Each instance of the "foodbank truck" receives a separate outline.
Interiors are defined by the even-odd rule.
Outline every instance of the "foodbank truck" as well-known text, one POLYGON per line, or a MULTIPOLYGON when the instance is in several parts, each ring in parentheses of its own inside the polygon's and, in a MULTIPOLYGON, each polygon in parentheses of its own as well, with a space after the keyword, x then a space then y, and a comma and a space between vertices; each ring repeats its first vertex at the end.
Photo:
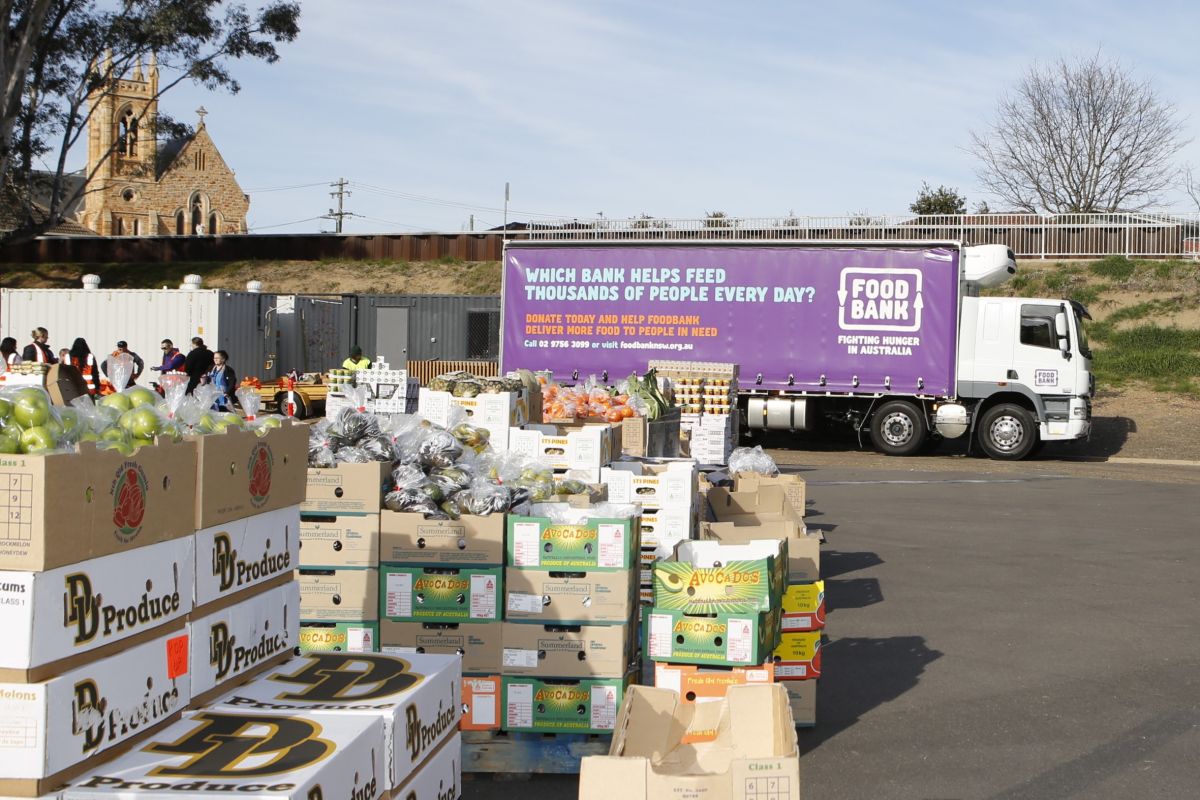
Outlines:
POLYGON ((507 244, 503 260, 501 369, 551 370, 558 382, 571 383, 593 375, 615 381, 660 359, 736 363, 740 368, 740 409, 749 430, 809 431, 828 421, 847 423, 868 436, 883 454, 911 455, 936 438, 966 436, 991 458, 1013 460, 1029 456, 1042 442, 1086 438, 1090 431, 1094 383, 1082 319, 1088 315, 1081 305, 1061 299, 980 297, 980 290, 1006 281, 1017 270, 1012 251, 1001 245, 967 247, 952 241, 831 242, 524 241, 507 244))

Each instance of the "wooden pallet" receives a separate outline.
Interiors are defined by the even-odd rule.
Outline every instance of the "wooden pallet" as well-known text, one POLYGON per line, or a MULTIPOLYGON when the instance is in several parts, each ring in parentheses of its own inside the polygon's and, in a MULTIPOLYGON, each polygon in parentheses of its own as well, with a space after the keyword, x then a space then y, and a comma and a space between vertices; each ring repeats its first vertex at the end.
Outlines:
POLYGON ((579 772, 581 759, 588 755, 607 755, 611 741, 611 735, 569 733, 557 734, 487 731, 463 731, 462 769, 464 773, 575 774, 579 772))

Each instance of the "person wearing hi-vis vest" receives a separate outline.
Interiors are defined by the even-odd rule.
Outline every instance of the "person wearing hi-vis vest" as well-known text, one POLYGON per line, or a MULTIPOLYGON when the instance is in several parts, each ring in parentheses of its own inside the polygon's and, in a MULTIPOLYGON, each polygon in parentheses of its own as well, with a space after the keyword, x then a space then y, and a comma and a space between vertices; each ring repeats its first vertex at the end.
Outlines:
POLYGON ((54 364, 58 363, 58 359, 54 355, 52 350, 48 345, 48 330, 43 327, 38 327, 31 332, 32 342, 23 349, 22 359, 27 362, 54 364))
POLYGON ((70 363, 80 371, 90 395, 94 395, 100 392, 101 379, 98 362, 84 338, 80 337, 73 341, 69 354, 70 363))
POLYGON ((349 357, 343 363, 342 367, 347 370, 356 371, 366 370, 370 368, 371 364, 370 360, 364 357, 361 347, 356 345, 351 348, 349 357))

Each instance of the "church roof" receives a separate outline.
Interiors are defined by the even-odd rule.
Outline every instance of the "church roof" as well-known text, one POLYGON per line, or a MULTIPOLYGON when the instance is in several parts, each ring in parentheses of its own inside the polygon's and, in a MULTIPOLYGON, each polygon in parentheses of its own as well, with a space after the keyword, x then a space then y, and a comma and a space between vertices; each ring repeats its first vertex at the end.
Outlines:
POLYGON ((173 138, 160 143, 158 148, 156 168, 156 178, 159 178, 170 168, 184 148, 194 137, 195 137, 195 133, 188 136, 173 138))

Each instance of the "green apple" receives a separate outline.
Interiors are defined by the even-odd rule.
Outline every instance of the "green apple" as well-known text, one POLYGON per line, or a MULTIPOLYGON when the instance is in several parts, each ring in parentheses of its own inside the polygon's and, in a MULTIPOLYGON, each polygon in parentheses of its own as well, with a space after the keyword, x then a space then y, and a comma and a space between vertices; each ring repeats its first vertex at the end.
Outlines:
POLYGON ((13 406, 9 400, 0 397, 0 422, 6 421, 10 418, 13 406))
POLYGON ((141 447, 154 444, 154 439, 137 436, 133 436, 131 440, 134 450, 140 449, 141 447))
POLYGON ((192 426, 192 433, 206 434, 214 432, 214 419, 212 414, 208 412, 203 412, 192 426))
POLYGON ((128 388, 124 393, 130 400, 134 408, 146 405, 153 406, 157 404, 161 398, 157 393, 148 388, 139 386, 128 388))
POLYGON ((48 397, 43 390, 31 387, 19 390, 13 398, 12 419, 24 429, 28 429, 44 425, 50 417, 50 405, 48 397))
POLYGON ((258 423, 260 427, 271 428, 282 428, 282 418, 275 416, 268 416, 259 419, 258 423))
POLYGON ((20 438, 14 429, 10 428, 0 432, 0 454, 15 454, 20 452, 20 438))
POLYGON ((128 411, 133 407, 132 401, 126 394, 120 393, 115 393, 104 396, 100 399, 97 405, 114 409, 121 413, 128 411))
POLYGON ((118 427, 112 427, 104 430, 99 437, 100 441, 107 442, 128 443, 130 438, 129 434, 125 429, 118 427))
POLYGON ((213 417, 213 432, 222 433, 229 427, 241 428, 245 428, 245 422, 238 414, 229 412, 215 414, 213 417))
POLYGON ((101 439, 100 435, 90 430, 83 430, 75 440, 79 442, 99 442, 101 439))
POLYGON ((129 441, 103 441, 97 446, 101 449, 110 450, 115 450, 125 456, 131 456, 135 450, 129 441))
POLYGON ((153 439, 158 433, 162 427, 162 421, 153 407, 143 405, 126 412, 120 417, 119 425, 133 436, 145 439, 153 439))
POLYGON ((54 449, 56 445, 56 440, 49 430, 44 426, 35 426, 27 429, 21 434, 20 443, 20 448, 23 453, 39 453, 54 449))
POLYGON ((60 408, 58 411, 58 416, 62 426, 63 436, 73 439, 77 438, 77 436, 81 429, 81 421, 77 410, 73 408, 60 408))

